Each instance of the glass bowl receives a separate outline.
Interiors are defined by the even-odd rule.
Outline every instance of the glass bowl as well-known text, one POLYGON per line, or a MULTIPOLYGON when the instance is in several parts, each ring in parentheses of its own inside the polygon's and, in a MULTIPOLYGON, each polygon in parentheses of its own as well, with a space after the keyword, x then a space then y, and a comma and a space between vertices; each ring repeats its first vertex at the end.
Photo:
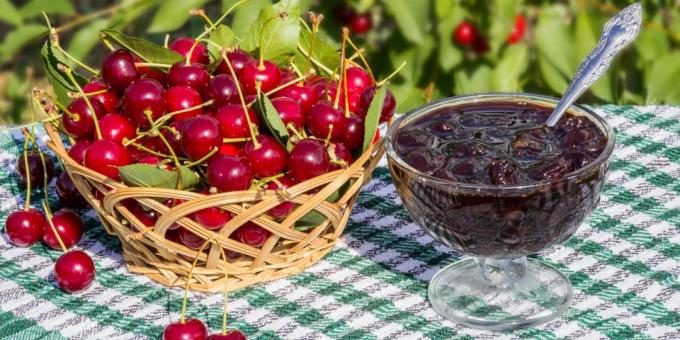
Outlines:
POLYGON ((549 112, 556 106, 558 99, 539 95, 523 94, 490 93, 449 98, 422 106, 403 115, 391 125, 386 137, 388 164, 394 183, 406 209, 413 220, 433 237, 457 251, 469 256, 444 268, 433 277, 429 285, 429 299, 434 309, 443 316, 467 326, 495 330, 505 330, 531 326, 551 320, 565 311, 571 301, 572 289, 569 280, 555 268, 543 262, 526 256, 567 240, 597 205, 609 170, 610 159, 615 141, 613 130, 604 120, 591 110, 580 106, 573 106, 567 111, 576 116, 584 116, 590 119, 608 140, 600 155, 589 164, 558 179, 540 181, 523 185, 498 185, 465 183, 431 176, 408 165, 395 150, 395 137, 402 128, 429 114, 473 107, 506 106, 534 108, 539 107, 549 112))

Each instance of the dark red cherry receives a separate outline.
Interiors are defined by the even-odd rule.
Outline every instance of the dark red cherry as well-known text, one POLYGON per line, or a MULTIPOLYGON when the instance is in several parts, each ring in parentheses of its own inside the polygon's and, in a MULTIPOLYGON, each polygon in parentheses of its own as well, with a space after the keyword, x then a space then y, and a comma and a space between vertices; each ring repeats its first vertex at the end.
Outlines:
POLYGON ((333 141, 337 141, 341 140, 345 132, 346 118, 343 112, 338 108, 333 107, 333 103, 326 101, 320 101, 312 107, 312 110, 306 120, 308 130, 315 136, 322 139, 330 138, 333 141))
POLYGON ((29 151, 25 160, 24 153, 18 155, 17 160, 17 170, 19 174, 21 183, 26 186, 27 182, 27 177, 30 177, 31 184, 31 188, 42 188, 45 184, 45 175, 47 175, 47 183, 51 182, 54 175, 54 164, 51 158, 46 154, 41 155, 37 152, 29 151), (28 162, 28 171, 26 171, 26 159, 28 162), (45 164, 43 165, 43 158, 45 164))
POLYGON ((333 8, 333 12, 337 20, 341 23, 345 24, 349 24, 351 20, 357 13, 351 5, 344 3, 342 3, 333 8))
POLYGON ((253 171, 249 163, 245 160, 241 158, 233 156, 216 155, 208 161, 207 172, 208 183, 212 186, 217 188, 221 192, 225 192, 243 190, 249 189, 254 176, 253 171))
POLYGON ((118 166, 123 166, 131 163, 131 158, 128 151, 121 143, 109 140, 98 140, 91 144, 86 153, 84 165, 88 168, 115 180, 119 180, 118 166))
POLYGON ((107 113, 112 113, 116 112, 119 102, 119 97, 115 90, 111 89, 108 84, 101 79, 97 78, 91 81, 83 87, 84 93, 92 93, 101 91, 106 90, 105 92, 90 96, 88 97, 100 102, 105 109, 107 113))
POLYGON ((456 43, 462 46, 471 46, 477 38, 478 34, 477 30, 473 24, 467 21, 463 21, 457 25, 454 29, 453 34, 453 38, 456 43))
MULTIPOLYGON (((231 213, 225 210, 215 207, 211 207, 196 212, 193 219, 207 229, 214 230, 219 229, 231 220, 231 213)), ((204 192, 204 194, 208 194, 208 192, 204 192)))
POLYGON ((64 170, 58 177, 56 183, 56 190, 57 194, 62 205, 73 208, 80 208, 85 207, 87 203, 83 196, 82 196, 73 182, 69 174, 64 170))
POLYGON ((276 65, 269 61, 264 61, 261 66, 258 60, 251 60, 250 62, 246 63, 239 77, 244 93, 248 95, 253 95, 257 94, 257 85, 259 82, 261 92, 265 93, 275 88, 280 83, 280 70, 276 65))
POLYGON ((524 35, 526 26, 526 22, 525 17, 521 14, 517 14, 515 18, 515 22, 512 30, 507 39, 508 44, 513 44, 517 43, 522 40, 524 35))
POLYGON ((329 147, 329 152, 333 152, 336 161, 344 162, 344 164, 331 163, 330 168, 331 172, 348 166, 352 164, 354 160, 352 154, 351 150, 343 143, 335 143, 330 149, 329 147))
POLYGON ((164 340, 205 340, 208 336, 208 330, 205 324, 200 319, 191 318, 182 323, 180 322, 172 323, 165 327, 162 338, 164 340))
POLYGON ((182 37, 176 39, 169 44, 168 48, 180 54, 186 59, 191 51, 190 61, 207 65, 210 63, 208 51, 204 43, 199 43, 191 50, 196 41, 194 39, 186 37, 182 37))
MULTIPOLYGON (((62 209, 53 215, 52 220, 52 224, 57 231, 65 247, 70 248, 78 243, 82 237, 84 226, 82 221, 78 214, 69 209, 62 209)), ((48 247, 58 250, 62 248, 53 230, 52 226, 48 225, 45 230, 42 240, 48 247)))
POLYGON ((200 248, 206 241, 206 240, 195 234, 186 228, 181 227, 177 229, 179 232, 179 236, 180 242, 189 248, 196 250, 200 248))
POLYGON ((276 92, 275 96, 280 97, 285 97, 290 98, 297 101, 300 106, 305 114, 311 111, 311 108, 317 100, 316 95, 311 86, 302 86, 293 84, 295 85, 290 85, 276 92))
POLYGON ((360 116, 355 115, 351 115, 347 120, 345 132, 343 139, 344 144, 350 149, 356 149, 360 148, 363 144, 364 134, 364 119, 360 116))
POLYGON ((238 145, 230 143, 224 143, 220 146, 219 153, 219 154, 224 155, 234 156, 241 157, 245 157, 245 155, 244 151, 242 147, 238 145))
POLYGON ((135 65, 134 57, 130 52, 123 50, 116 50, 108 55, 103 61, 101 69, 101 73, 104 80, 114 89, 119 92, 123 92, 132 82, 139 79, 140 75, 135 65))
POLYGON ((5 231, 9 240, 16 246, 24 247, 31 246, 41 239, 47 226, 47 220, 41 211, 32 208, 28 210, 21 210, 12 212, 8 217, 5 223, 5 231))
POLYGON ((184 154, 192 160, 199 160, 208 154, 214 149, 219 147, 222 143, 222 133, 219 122, 213 117, 205 115, 200 115, 189 120, 183 128, 181 136, 181 146, 184 154))
MULTIPOLYGON (((248 126, 244 108, 239 104, 229 104, 224 106, 216 113, 215 117, 219 122, 222 129, 224 139, 225 138, 249 138, 251 135, 248 126)), ((255 125, 254 130, 259 126, 259 120, 255 112, 250 108, 248 108, 248 113, 251 123, 255 125)))
POLYGON ((367 33, 371 30, 372 26, 372 18, 370 13, 366 12, 361 14, 356 14, 351 18, 350 23, 350 28, 355 34, 362 35, 367 33))
POLYGON ((169 113, 170 113, 195 107, 195 108, 172 116, 172 120, 176 121, 197 116, 203 113, 203 107, 198 107, 203 102, 200 94, 195 90, 190 87, 183 85, 177 85, 169 88, 166 93, 166 107, 169 113))
MULTIPOLYGON (((293 211, 297 205, 293 202, 284 202, 270 209, 267 213, 275 219, 283 219, 289 215, 293 211)), ((274 181, 269 182, 266 186, 267 191, 268 190, 283 191, 288 188, 294 185, 294 181, 288 176, 283 176, 274 181)))
POLYGON ((304 127, 305 121, 305 116, 301 106, 296 100, 286 97, 279 97, 271 100, 272 103, 285 125, 292 124, 298 131, 304 127))
MULTIPOLYGON (((164 85, 167 81, 167 77, 166 73, 155 67, 143 66, 137 66, 138 72, 140 73, 142 78, 146 78, 153 79, 164 85)), ((136 63, 145 63, 145 61, 140 57, 136 55, 132 55, 136 63)))
MULTIPOLYGON (((396 108, 396 101, 391 91, 388 89, 386 93, 380 118, 380 122, 389 122, 394 115, 396 108)), ((372 101, 378 88, 375 85, 364 90, 361 96, 360 106, 361 108, 361 115, 365 117, 372 101)))
POLYGON ((158 81, 151 79, 142 79, 134 82, 127 87, 123 99, 123 113, 137 126, 143 128, 147 128, 152 125, 149 121, 145 112, 150 112, 152 121, 154 121, 163 116, 166 110, 165 103, 165 92, 162 86, 158 81))
POLYGON ((208 340, 247 340, 246 336, 241 332, 237 330, 230 330, 232 331, 228 331, 224 334, 220 333, 212 334, 208 337, 208 340))
POLYGON ((152 155, 147 155, 140 158, 135 162, 141 164, 157 165, 159 164, 161 160, 156 156, 152 155))
POLYGON ((238 228, 234 233, 234 239, 240 242, 253 247, 261 247, 267 240, 271 236, 271 232, 263 228, 258 225, 251 222, 248 222, 238 228))
POLYGON ((155 224, 159 216, 155 210, 149 209, 147 210, 134 200, 124 200, 123 204, 144 226, 149 227, 153 227, 155 224))
POLYGON ((296 144, 289 155, 288 166, 294 179, 299 182, 321 175, 328 172, 330 163, 328 154, 326 148, 321 142, 310 139, 305 139, 296 144))
MULTIPOLYGON (((92 115, 93 113, 84 98, 77 98, 69 105, 68 110, 71 114, 64 114, 62 117, 62 124, 67 133, 76 139, 91 138, 95 133, 95 123, 92 115)), ((101 118, 106 114, 106 110, 100 102, 96 100, 89 100, 91 105, 97 118, 101 118)))
POLYGON ((252 140, 247 142, 244 148, 246 156, 251 165, 255 176, 262 178, 276 175, 283 172, 286 168, 288 155, 286 149, 277 141, 274 138, 267 135, 262 134, 256 137, 260 147, 256 147, 252 140))
MULTIPOLYGON (((313 83, 312 88, 315 98, 319 100, 326 100, 332 102, 334 102, 337 92, 337 83, 328 79, 324 79, 313 83)), ((340 101, 344 103, 344 90, 341 89, 340 97, 340 101)))
MULTIPOLYGON (((245 65, 247 63, 254 59, 251 55, 244 51, 240 50, 233 50, 235 51, 228 52, 227 56, 236 75, 239 76, 245 65)), ((216 74, 223 74, 232 75, 226 63, 223 59, 216 70, 216 74)))
POLYGON ((204 90, 210 80, 210 75, 203 64, 195 63, 188 65, 184 62, 180 62, 175 64, 169 69, 167 79, 168 86, 176 86, 180 85, 189 86, 200 93, 204 90))
POLYGON ((475 39, 473 43, 472 48, 475 53, 482 54, 488 53, 490 51, 490 47, 489 42, 486 38, 480 35, 475 39))
MULTIPOLYGON (((184 201, 185 200, 175 199, 168 199, 164 201, 163 200, 163 204, 169 208, 173 208, 183 203, 184 201)), ((174 223, 168 227, 169 230, 176 230, 182 228, 180 224, 178 223, 174 223)))
POLYGON ((82 165, 85 158, 85 154, 91 143, 91 141, 86 139, 81 139, 76 142, 69 150, 68 154, 75 162, 82 165))
POLYGON ((360 94, 368 87, 373 85, 373 81, 368 73, 362 69, 358 67, 349 67, 346 71, 347 89, 347 93, 355 93, 360 94))
POLYGON ((222 74, 214 77, 210 80, 205 90, 205 96, 207 100, 212 99, 216 108, 219 108, 227 104, 240 102, 237 90, 236 83, 230 75, 222 74))
MULTIPOLYGON (((161 132, 170 146, 171 146, 176 156, 181 157, 185 156, 184 152, 181 146, 181 135, 186 125, 191 119, 183 119, 172 122, 168 127, 172 129, 162 129, 161 132)), ((164 154, 171 154, 167 147, 165 143, 159 138, 155 138, 155 144, 154 148, 155 150, 164 154)))
POLYGON ((132 140, 136 135, 136 129, 126 116, 115 113, 109 113, 100 119, 99 123, 102 136, 103 139, 107 139, 122 143, 125 139, 132 140))
POLYGON ((67 292, 72 293, 80 291, 88 287, 94 279, 95 275, 95 267, 93 262, 89 255, 79 250, 71 250, 58 258, 55 264, 54 274, 58 285, 61 289, 67 292))

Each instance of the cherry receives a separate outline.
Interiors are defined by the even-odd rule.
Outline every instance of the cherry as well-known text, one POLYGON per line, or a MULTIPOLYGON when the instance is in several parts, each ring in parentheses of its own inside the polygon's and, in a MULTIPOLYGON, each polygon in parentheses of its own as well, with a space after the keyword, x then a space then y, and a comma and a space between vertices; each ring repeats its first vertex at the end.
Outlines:
POLYGON ((335 16, 340 23, 346 24, 350 23, 351 19, 356 15, 356 12, 353 7, 345 3, 341 3, 333 9, 333 12, 335 16))
POLYGON ((341 168, 346 167, 352 164, 354 160, 352 154, 351 150, 343 143, 335 143, 331 149, 334 155, 336 160, 345 162, 344 166, 342 166, 339 164, 332 163, 330 166, 330 170, 333 171, 341 169, 341 168))
POLYGON ((337 141, 341 139, 345 132, 346 118, 343 112, 339 108, 335 108, 331 102, 325 101, 320 101, 312 107, 312 110, 306 120, 308 130, 315 136, 322 139, 330 138, 333 141, 337 141))
POLYGON ((84 161, 85 155, 87 149, 91 143, 91 141, 86 139, 82 139, 75 142, 68 152, 69 156, 77 163, 82 165, 84 161))
POLYGON ((100 78, 97 78, 92 80, 83 87, 83 92, 87 94, 101 91, 108 90, 105 92, 96 94, 88 97, 100 102, 105 109, 107 113, 111 113, 116 112, 119 102, 119 98, 118 94, 114 91, 100 78))
POLYGON ((183 85, 188 86, 199 92, 204 90, 210 80, 210 75, 203 64, 193 63, 188 65, 184 62, 180 62, 175 64, 169 69, 167 77, 167 82, 169 86, 174 86, 183 85))
POLYGON ((17 170, 20 176, 20 180, 23 185, 26 185, 27 181, 27 176, 30 177, 31 185, 32 188, 40 188, 44 187, 45 181, 45 175, 47 175, 47 183, 50 182, 54 175, 54 164, 52 160, 48 155, 44 154, 42 156, 37 152, 30 151, 27 153, 28 169, 28 173, 26 170, 26 162, 23 153, 17 157, 17 170), (43 168, 43 158, 45 165, 43 168))
MULTIPOLYGON (((183 119, 172 122, 168 127, 171 129, 165 128, 162 129, 161 132, 170 146, 171 146, 176 156, 181 157, 185 156, 184 152, 181 146, 181 135, 186 125, 191 119, 183 119)), ((154 149, 157 151, 165 154, 169 154, 170 152, 164 142, 159 138, 154 138, 155 144, 154 149)))
MULTIPOLYGON (((77 98, 69 105, 68 110, 71 114, 64 114, 62 117, 62 124, 67 133, 76 139, 91 138, 95 132, 95 125, 93 117, 93 114, 84 98, 77 98)), ((92 107, 97 118, 100 118, 106 114, 106 110, 100 102, 96 100, 89 100, 92 107)))
POLYGON ((233 156, 216 155, 208 161, 207 172, 207 178, 210 185, 217 188, 221 192, 227 192, 232 191, 245 190, 249 188, 253 179, 253 171, 249 163, 245 160, 241 158, 233 156))
MULTIPOLYGON (((216 113, 215 117, 219 122, 223 132, 224 138, 246 138, 251 137, 246 118, 244 108, 239 104, 229 104, 224 106, 216 113)), ((250 108, 247 110, 251 123, 255 125, 256 130, 259 125, 259 121, 255 112, 250 108)))
POLYGON ((9 215, 5 223, 5 231, 9 239, 14 245, 22 247, 31 246, 41 239, 47 226, 47 222, 45 217, 41 211, 31 208, 32 209, 15 211, 9 215))
POLYGON ((349 25, 351 29, 355 34, 362 35, 368 33, 371 29, 373 24, 372 22, 372 18, 370 13, 366 12, 361 14, 355 14, 351 19, 349 25))
POLYGON ((189 120, 182 130, 181 137, 181 146, 184 154, 192 160, 199 160, 211 152, 214 148, 219 147, 222 143, 222 133, 219 122, 215 118, 205 115, 200 115, 189 120))
MULTIPOLYGON (((182 37, 176 39, 169 44, 168 48, 180 54, 186 59, 192 47, 196 42, 194 39, 186 37, 182 37)), ((207 65, 210 63, 208 51, 206 47, 203 43, 200 43, 195 46, 193 51, 190 57, 190 61, 207 65)))
MULTIPOLYGON (((391 91, 387 89, 382 109, 380 118, 380 122, 386 122, 390 121, 394 114, 396 109, 396 101, 391 91)), ((370 106, 377 91, 378 87, 377 86, 373 86, 364 90, 361 96, 360 103, 361 111, 361 115, 365 117, 370 106)))
POLYGON ((326 148, 321 142, 311 139, 305 139, 296 144, 293 148, 289 156, 288 164, 293 178, 297 181, 303 181, 323 174, 328 172, 330 163, 328 154, 326 148))
POLYGON ((305 116, 302 109, 301 105, 295 100, 287 97, 279 97, 271 100, 271 102, 274 107, 285 125, 292 124, 295 128, 299 130, 304 127, 305 120, 305 116))
MULTIPOLYGON (((189 108, 198 106, 202 104, 202 99, 200 94, 195 90, 190 87, 182 85, 174 86, 168 89, 166 93, 166 106, 168 111, 172 112, 189 109, 189 108)), ((172 116, 172 120, 175 121, 200 115, 203 111, 203 107, 198 107, 172 116)))
MULTIPOLYGON (((244 51, 238 49, 227 53, 227 56, 236 75, 240 76, 241 72, 244 68, 246 63, 247 63, 254 59, 251 55, 244 51)), ((221 74, 232 75, 227 64, 223 59, 216 70, 216 74, 221 74)))
MULTIPOLYGON (((297 204, 293 202, 284 202, 272 208, 268 212, 268 214, 275 219, 283 219, 289 215, 295 208, 297 204)), ((292 186, 294 182, 289 176, 279 177, 276 181, 271 181, 266 185, 266 189, 273 190, 282 191, 292 186)))
POLYGON ((205 90, 205 95, 206 99, 213 99, 215 108, 219 108, 225 105, 238 102, 239 100, 236 83, 230 75, 222 74, 214 77, 210 80, 205 90))
POLYGON ((363 145, 364 133, 364 119, 360 116, 354 115, 350 115, 347 121, 345 132, 343 139, 344 144, 350 149, 355 149, 359 148, 363 145))
POLYGON ((224 143, 220 146, 219 153, 219 154, 232 156, 243 157, 245 156, 244 150, 242 148, 230 143, 224 143))
MULTIPOLYGON (((368 87, 373 85, 373 81, 368 73, 362 69, 358 67, 349 67, 346 71, 347 92, 351 94, 354 93, 360 94, 368 87)), ((344 92, 344 86, 343 89, 344 92)))
POLYGON ((58 258, 55 264, 55 276, 58 286, 63 290, 72 293, 80 291, 88 287, 94 279, 95 275, 95 270, 94 263, 89 255, 79 250, 72 250, 65 253, 58 258))
MULTIPOLYGON (((214 230, 219 229, 231 220, 231 213, 225 210, 215 207, 211 207, 196 212, 193 219, 207 229, 214 230)), ((207 190, 204 194, 208 194, 207 190)))
MULTIPOLYGON (((281 89, 275 93, 276 97, 284 97, 290 98, 298 102, 302 110, 305 114, 311 111, 311 108, 317 100, 316 95, 311 86, 305 86, 297 85, 293 84, 281 89)), ((272 98, 272 103, 274 100, 272 98)))
POLYGON ((103 61, 101 69, 101 73, 104 80, 114 89, 119 92, 123 91, 134 81, 139 79, 140 75, 135 65, 135 61, 133 56, 130 52, 123 50, 116 50, 109 54, 103 61))
POLYGON ((60 202, 65 206, 76 208, 80 208, 84 207, 87 203, 83 196, 80 193, 71 178, 69 174, 64 170, 57 178, 56 185, 56 191, 60 202))
POLYGON ((127 87, 123 99, 123 111, 137 127, 148 128, 151 124, 145 112, 150 112, 151 119, 155 120, 159 118, 164 114, 166 109, 165 104, 165 92, 162 86, 158 81, 151 79, 142 79, 134 82, 127 87))
POLYGON ((261 247, 267 240, 271 236, 271 232, 267 230, 252 222, 248 222, 238 228, 234 233, 234 239, 240 242, 253 247, 261 247))
POLYGON ((208 340, 247 340, 246 336, 241 332, 237 330, 230 330, 232 331, 228 331, 224 334, 220 333, 213 334, 208 337, 208 340))
MULTIPOLYGON (((337 93, 337 83, 328 79, 324 79, 313 83, 312 88, 315 97, 319 100, 323 100, 334 101, 337 93)), ((341 103, 344 103, 344 90, 341 88, 340 98, 339 99, 341 103)))
POLYGON ((520 42, 523 37, 525 32, 526 22, 525 17, 519 13, 515 18, 515 23, 512 30, 507 39, 508 44, 514 44, 520 42))
POLYGON ((195 234, 186 228, 181 227, 177 230, 179 231, 179 236, 180 242, 189 248, 196 250, 200 248, 205 242, 205 240, 199 236, 195 234))
MULTIPOLYGON (((52 220, 52 224, 59 234, 60 237, 66 248, 70 248, 79 242, 82 236, 84 227, 81 218, 73 211, 69 209, 62 209, 53 215, 52 220)), ((51 226, 47 225, 45 229, 42 239, 45 244, 51 248, 56 250, 61 249, 60 244, 51 226)))
POLYGON ((132 124, 127 117, 116 113, 110 113, 106 115, 99 121, 101 134, 103 139, 107 139, 122 143, 126 139, 133 139, 136 135, 135 127, 132 124))
POLYGON ((467 21, 461 21, 454 29, 453 34, 453 38, 456 43, 462 46, 471 46, 478 36, 477 28, 471 23, 467 21))
POLYGON ((161 160, 157 157, 153 155, 146 155, 136 160, 136 163, 142 164, 157 165, 159 164, 161 160))
MULTIPOLYGON (((164 201, 163 200, 163 204, 168 207, 171 208, 175 207, 183 203, 184 201, 185 200, 175 199, 168 199, 164 201)), ((182 228, 180 224, 178 223, 174 223, 168 227, 169 230, 176 230, 182 228)))
POLYGON ((285 148, 277 141, 272 137, 262 134, 256 137, 260 147, 256 147, 252 140, 247 142, 245 145, 245 154, 252 167, 255 176, 262 178, 273 176, 284 171, 287 164, 287 153, 285 148))
POLYGON ((248 95, 253 95, 257 94, 257 84, 259 83, 261 92, 265 93, 275 88, 280 83, 280 70, 276 65, 269 61, 263 61, 261 66, 258 60, 252 60, 246 63, 239 77, 244 93, 248 95))
POLYGON ((208 330, 205 324, 200 319, 191 318, 182 323, 183 322, 172 323, 165 327, 162 338, 164 340, 203 340, 208 338, 208 330))
POLYGON ((155 210, 143 208, 140 204, 133 200, 126 200, 122 202, 126 208, 143 224, 147 227, 151 227, 155 226, 155 224, 159 216, 155 210))
POLYGON ((472 48, 475 53, 482 54, 488 53, 490 51, 490 47, 489 43, 487 39, 481 36, 478 36, 473 43, 473 44, 472 48))
POLYGON ((86 167, 115 180, 119 180, 118 166, 123 166, 131 163, 131 159, 128 151, 121 143, 109 140, 99 140, 92 143, 86 152, 84 164, 86 167))
MULTIPOLYGON (((142 78, 148 78, 153 79, 157 81, 162 84, 165 84, 167 79, 166 73, 154 67, 144 66, 137 66, 138 72, 141 74, 142 78)), ((145 63, 145 61, 140 57, 136 55, 132 55, 136 63, 145 63)))

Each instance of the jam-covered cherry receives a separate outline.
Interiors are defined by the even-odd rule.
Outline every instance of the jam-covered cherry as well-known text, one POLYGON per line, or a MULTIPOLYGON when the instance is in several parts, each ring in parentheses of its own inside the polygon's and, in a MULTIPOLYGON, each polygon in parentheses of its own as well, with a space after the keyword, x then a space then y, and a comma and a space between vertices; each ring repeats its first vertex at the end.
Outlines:
POLYGON ((524 35, 526 26, 526 21, 524 15, 518 14, 515 18, 515 22, 512 30, 507 39, 508 44, 513 44, 517 43, 521 41, 524 35))
POLYGON ((192 88, 184 85, 179 85, 168 88, 165 96, 166 100, 166 107, 169 112, 185 111, 184 112, 172 115, 172 120, 177 121, 182 119, 194 117, 202 114, 203 110, 200 106, 202 103, 202 99, 200 94, 192 88), (187 110, 191 108, 194 109, 187 110))
MULTIPOLYGON (((380 122, 387 122, 391 120, 394 115, 396 108, 396 101, 391 91, 387 88, 384 100, 380 118, 380 122)), ((360 103, 361 111, 361 115, 365 117, 376 93, 378 89, 377 85, 365 89, 362 93, 360 103)))
POLYGON ((311 139, 305 139, 296 144, 291 151, 288 162, 288 166, 294 179, 297 181, 303 181, 323 174, 328 172, 330 163, 329 157, 326 148, 321 142, 311 139))
POLYGON ((165 327, 162 338, 164 340, 203 340, 208 338, 208 330, 206 325, 201 320, 193 318, 189 318, 183 324, 182 322, 172 323, 165 327))
POLYGON ((316 95, 311 86, 305 85, 299 85, 293 84, 281 89, 275 93, 275 97, 285 97, 290 98, 298 102, 304 114, 306 114, 311 111, 311 108, 317 100, 316 99, 316 95))
MULTIPOLYGON (((225 138, 246 138, 251 137, 250 131, 248 127, 248 122, 245 115, 243 106, 239 104, 229 104, 224 106, 216 113, 215 117, 219 122, 222 129, 224 139, 225 138)), ((255 112, 249 107, 247 111, 251 123, 255 125, 254 130, 259 126, 259 120, 255 112)))
POLYGON ((257 94, 257 84, 260 84, 260 91, 265 93, 277 87, 280 81, 280 70, 276 65, 269 61, 264 61, 261 63, 256 60, 251 60, 250 62, 246 63, 239 77, 244 93, 250 95, 257 94))
POLYGON ((193 63, 188 65, 184 62, 180 62, 173 65, 168 71, 167 80, 168 86, 176 86, 180 85, 189 86, 200 93, 204 90, 210 80, 210 75, 203 64, 193 63))
POLYGON ((228 331, 224 334, 220 333, 212 334, 208 336, 207 340, 247 340, 246 336, 241 332, 238 330, 231 330, 229 331, 228 331))
POLYGON ((453 34, 453 38, 456 43, 462 46, 471 46, 476 39, 478 35, 476 27, 471 23, 467 21, 463 21, 457 25, 454 29, 453 34))
POLYGON ((99 120, 101 134, 103 139, 107 139, 122 143, 126 139, 133 139, 136 135, 135 127, 133 125, 126 116, 115 113, 110 113, 102 117, 100 121, 99 120))
POLYGON ((71 250, 58 258, 55 264, 54 273, 58 286, 63 290, 70 293, 78 292, 88 287, 94 279, 95 275, 95 267, 93 262, 89 255, 79 250, 71 250))
POLYGON ((89 100, 90 103, 94 112, 90 108, 84 98, 77 98, 69 105, 68 110, 71 113, 62 115, 62 124, 67 133, 76 139, 91 138, 95 132, 95 124, 93 116, 93 112, 98 119, 102 117, 106 114, 106 110, 100 102, 96 100, 89 100))
POLYGON ((285 148, 277 141, 274 138, 267 135, 262 134, 256 137, 259 145, 255 145, 252 140, 247 142, 244 148, 246 156, 256 176, 261 178, 273 176, 282 172, 285 170, 287 163, 287 157, 288 155, 285 148))
POLYGON ((345 133, 342 139, 344 143, 348 148, 352 149, 356 149, 360 148, 363 144, 364 134, 364 119, 360 116, 354 115, 350 115, 346 123, 345 133))
MULTIPOLYGON (((236 75, 240 76, 241 72, 244 68, 246 64, 254 59, 251 55, 244 51, 238 49, 227 53, 227 57, 236 75)), ((216 74, 223 74, 232 75, 227 64, 223 59, 216 70, 216 74)))
POLYGON ((291 124, 298 130, 304 127, 305 120, 305 116, 301 106, 296 100, 286 97, 279 97, 271 100, 271 102, 274 107, 285 125, 291 124))
POLYGON ((68 153, 70 158, 71 158, 77 163, 82 165, 84 161, 86 152, 90 145, 92 141, 85 139, 80 139, 70 148, 68 153))
MULTIPOLYGON (((52 224, 57 231, 65 247, 70 248, 78 243, 82 237, 84 226, 82 221, 78 214, 69 209, 62 209, 53 215, 52 220, 52 224)), ((53 249, 61 249, 60 244, 53 230, 52 226, 47 226, 42 239, 46 245, 53 249)))
POLYGON ((234 239, 240 242, 250 246, 258 248, 262 246, 267 240, 271 236, 271 232, 263 228, 258 225, 251 222, 247 222, 236 230, 233 235, 234 239))
POLYGON ((356 34, 361 35, 368 33, 371 29, 373 24, 371 15, 368 11, 367 13, 355 14, 350 20, 350 27, 352 31, 356 34))
POLYGON ((134 81, 140 79, 140 75, 135 65, 135 61, 133 56, 130 52, 123 50, 116 50, 108 55, 103 61, 101 71, 103 79, 114 89, 119 92, 123 91, 134 81))
POLYGON ((208 154, 214 149, 218 147, 222 144, 222 132, 219 123, 215 118, 205 115, 201 115, 190 119, 182 129, 181 140, 181 146, 184 154, 192 160, 199 160, 208 154))
POLYGON ((23 153, 17 157, 17 170, 19 174, 21 183, 26 186, 28 177, 30 177, 31 184, 31 188, 40 188, 44 187, 46 174, 48 184, 54 176, 54 164, 51 158, 47 154, 39 155, 41 153, 29 151, 25 160, 23 153), (26 168, 26 160, 28 161, 28 172, 26 168), (44 167, 43 164, 43 158, 44 160, 44 167))
POLYGON ((120 180, 118 168, 120 166, 129 165, 131 162, 131 158, 128 151, 121 143, 110 140, 99 140, 92 143, 86 152, 84 165, 88 168, 115 180, 120 180))
POLYGON ((116 112, 119 102, 119 96, 114 90, 110 88, 108 84, 101 79, 97 78, 92 80, 83 87, 83 92, 87 94, 97 92, 97 94, 88 97, 100 102, 104 107, 107 113, 111 113, 116 112))
MULTIPOLYGON (((284 202, 270 209, 267 213, 272 217, 279 220, 283 219, 289 215, 295 208, 297 204, 293 202, 284 202)), ((284 191, 294 185, 294 181, 288 176, 284 176, 279 178, 266 184, 266 190, 284 191)))
POLYGON ((335 108, 331 102, 325 101, 320 101, 312 107, 312 110, 306 120, 307 127, 312 134, 318 138, 325 139, 329 137, 333 141, 339 141, 343 136, 345 132, 346 122, 346 118, 343 112, 339 108, 335 108))
POLYGON ((248 161, 239 157, 222 155, 216 155, 208 161, 207 172, 208 183, 222 192, 245 190, 250 187, 254 176, 253 171, 248 161))
POLYGON ((151 126, 146 112, 149 112, 152 120, 156 120, 164 115, 166 109, 165 102, 165 92, 163 87, 158 81, 151 79, 142 79, 134 82, 127 87, 123 99, 123 112, 137 127, 147 128, 151 126))
POLYGON ((41 211, 31 208, 32 209, 15 211, 9 215, 5 223, 5 232, 10 241, 17 246, 24 247, 31 246, 41 239, 47 226, 47 220, 41 211))
POLYGON ((237 103, 239 100, 236 83, 230 75, 222 74, 214 77, 210 80, 205 90, 205 95, 206 99, 213 99, 215 108, 219 108, 230 103, 237 103))
POLYGON ((355 93, 360 94, 368 87, 373 85, 373 81, 368 73, 364 70, 358 67, 349 67, 346 71, 347 92, 351 94, 351 93, 355 93))
POLYGON ((62 205, 73 208, 80 208, 85 207, 87 203, 83 196, 80 193, 71 178, 69 174, 64 170, 57 178, 56 185, 56 190, 59 200, 62 205))
POLYGON ((192 52, 192 47, 196 42, 194 39, 186 37, 182 37, 176 39, 169 44, 168 48, 180 54, 186 59, 190 52, 192 54, 188 59, 192 62, 200 63, 206 65, 210 63, 208 51, 204 43, 197 43, 192 52))

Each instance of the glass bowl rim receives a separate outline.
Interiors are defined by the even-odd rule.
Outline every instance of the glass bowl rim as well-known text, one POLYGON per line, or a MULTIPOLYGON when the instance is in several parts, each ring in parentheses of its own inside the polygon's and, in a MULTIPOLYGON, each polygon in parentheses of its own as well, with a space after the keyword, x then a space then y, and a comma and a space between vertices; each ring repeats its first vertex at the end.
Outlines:
POLYGON ((549 180, 544 180, 526 184, 500 185, 467 183, 436 177, 422 172, 412 167, 399 157, 393 145, 394 135, 401 123, 410 116, 430 112, 437 108, 453 104, 461 104, 481 99, 487 101, 494 100, 506 100, 510 102, 521 100, 546 103, 552 105, 556 105, 560 99, 550 96, 527 93, 494 92, 456 96, 444 98, 415 108, 403 114, 390 124, 386 136, 386 144, 388 160, 392 160, 400 166, 417 175, 415 179, 442 185, 454 186, 458 188, 478 190, 513 191, 534 188, 575 179, 591 170, 599 167, 611 157, 615 143, 615 135, 613 129, 606 120, 589 108, 574 104, 569 108, 568 112, 580 113, 600 124, 604 128, 607 139, 607 144, 599 156, 590 163, 583 167, 569 173, 563 177, 549 180))

